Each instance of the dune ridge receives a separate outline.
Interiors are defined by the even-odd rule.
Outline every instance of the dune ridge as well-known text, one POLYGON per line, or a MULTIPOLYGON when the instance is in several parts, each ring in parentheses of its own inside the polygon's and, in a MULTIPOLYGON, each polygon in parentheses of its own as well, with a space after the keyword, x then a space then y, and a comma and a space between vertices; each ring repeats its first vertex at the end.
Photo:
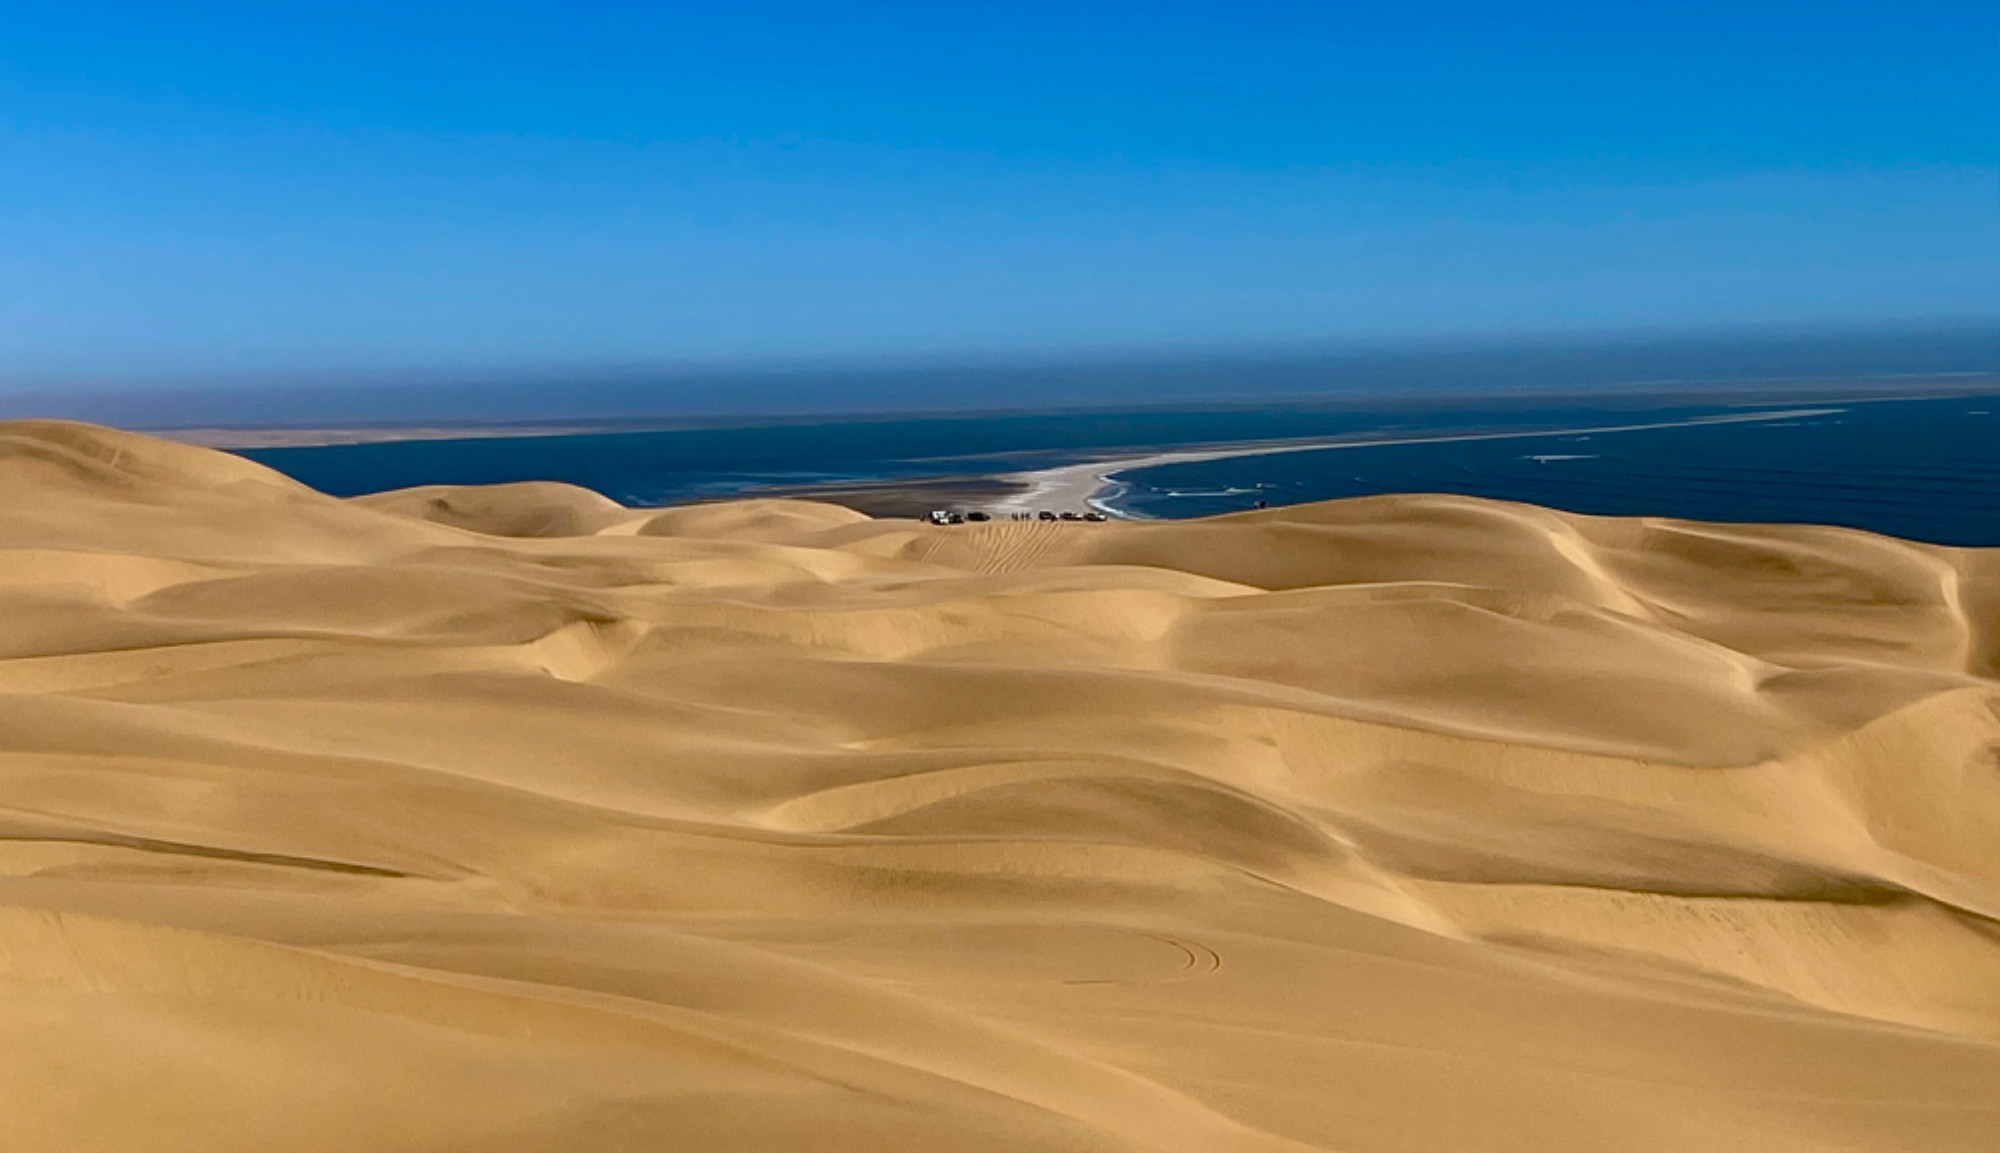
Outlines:
POLYGON ((0 432, 0 1146, 10 1150, 1547 1150, 1991 1150, 2000 1130, 2000 550, 1948 550, 1839 529, 1583 517, 1467 497, 1389 496, 1175 523, 919 525, 796 500, 632 510, 563 484, 423 489, 336 501, 239 457, 84 425, 24 420, 0 432))

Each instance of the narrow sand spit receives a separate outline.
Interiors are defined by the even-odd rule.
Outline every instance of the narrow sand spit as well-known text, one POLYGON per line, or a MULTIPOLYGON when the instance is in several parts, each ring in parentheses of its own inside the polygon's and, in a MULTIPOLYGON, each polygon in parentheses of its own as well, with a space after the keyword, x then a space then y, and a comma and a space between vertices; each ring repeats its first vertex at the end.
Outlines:
POLYGON ((1333 449, 1352 449, 1398 444, 1429 444, 1609 433, 1723 424, 1766 423, 1834 414, 1844 410, 1820 407, 1733 413, 1645 423, 1550 429, 1455 433, 1440 435, 1376 435, 1228 445, 1123 456, 1009 474, 1003 479, 1021 487, 1020 491, 986 502, 989 510, 1005 512, 1032 512, 1042 510, 1081 510, 1087 506, 1123 519, 1130 516, 1102 499, 1120 473, 1163 465, 1333 449))
POLYGON ((1845 530, 1589 518, 1451 496, 1373 498, 1184 523, 919 526, 796 501, 634 511, 560 484, 420 490, 340 502, 235 457, 77 424, 0 424, 0 1149, 38 1151, 1071 1150, 1992 1151, 2000 1126, 2000 552, 1930 548, 1845 530))

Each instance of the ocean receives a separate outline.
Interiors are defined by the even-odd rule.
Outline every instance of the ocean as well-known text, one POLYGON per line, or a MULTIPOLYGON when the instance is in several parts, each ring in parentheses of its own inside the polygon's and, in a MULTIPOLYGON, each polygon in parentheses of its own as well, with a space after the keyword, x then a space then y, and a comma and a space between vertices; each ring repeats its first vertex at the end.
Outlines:
POLYGON ((1526 433, 1474 439, 1364 446, 1157 466, 1116 475, 1119 486, 1105 498, 1126 514, 1155 517, 1201 516, 1252 507, 1259 499, 1274 505, 1392 492, 1447 492, 1526 502, 1589 514, 1669 516, 1699 520, 1834 524, 1912 539, 1958 545, 2000 545, 2000 396, 1785 406, 1812 414, 1776 420, 1547 435, 1526 433))
POLYGON ((1363 441, 1338 447, 1159 464, 1120 471, 1098 505, 1126 517, 1178 518, 1350 496, 1400 492, 1449 492, 1535 503, 1582 513, 1845 525, 1933 543, 2000 546, 2000 394, 1993 395, 1757 404, 1592 398, 1556 401, 1406 399, 1329 407, 1282 406, 985 415, 405 441, 243 450, 245 454, 337 496, 424 484, 470 484, 542 479, 580 484, 632 505, 661 505, 832 485, 995 475, 1200 446, 1329 439, 1363 441))

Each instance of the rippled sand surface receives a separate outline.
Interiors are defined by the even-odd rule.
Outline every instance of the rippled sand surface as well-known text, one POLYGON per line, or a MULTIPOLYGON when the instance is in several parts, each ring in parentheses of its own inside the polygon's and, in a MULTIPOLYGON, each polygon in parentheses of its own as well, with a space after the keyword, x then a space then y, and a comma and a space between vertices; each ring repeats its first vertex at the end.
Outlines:
POLYGON ((2000 552, 1922 547, 1853 531, 1580 517, 1465 497, 1387 496, 1173 524, 1000 523, 933 528, 794 501, 635 511, 557 484, 410 491, 341 502, 236 457, 78 425, 0 424, 0 1147, 10 1151, 1047 1150, 1985 1150, 2000 1140, 2000 552))

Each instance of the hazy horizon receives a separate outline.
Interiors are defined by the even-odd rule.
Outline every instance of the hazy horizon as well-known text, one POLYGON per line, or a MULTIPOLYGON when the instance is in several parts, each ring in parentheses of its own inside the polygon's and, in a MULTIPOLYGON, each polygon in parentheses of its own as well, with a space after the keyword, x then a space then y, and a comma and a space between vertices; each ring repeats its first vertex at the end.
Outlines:
POLYGON ((480 367, 160 378, 135 387, 111 379, 0 389, 0 417, 69 417, 140 428, 549 423, 771 418, 1294 402, 1457 394, 1784 391, 1878 381, 1886 388, 1944 385, 1958 378, 2000 381, 2000 320, 1958 320, 1925 324, 1498 335, 1487 333, 1427 340, 1326 342, 1280 346, 1108 349, 706 364, 480 367))

